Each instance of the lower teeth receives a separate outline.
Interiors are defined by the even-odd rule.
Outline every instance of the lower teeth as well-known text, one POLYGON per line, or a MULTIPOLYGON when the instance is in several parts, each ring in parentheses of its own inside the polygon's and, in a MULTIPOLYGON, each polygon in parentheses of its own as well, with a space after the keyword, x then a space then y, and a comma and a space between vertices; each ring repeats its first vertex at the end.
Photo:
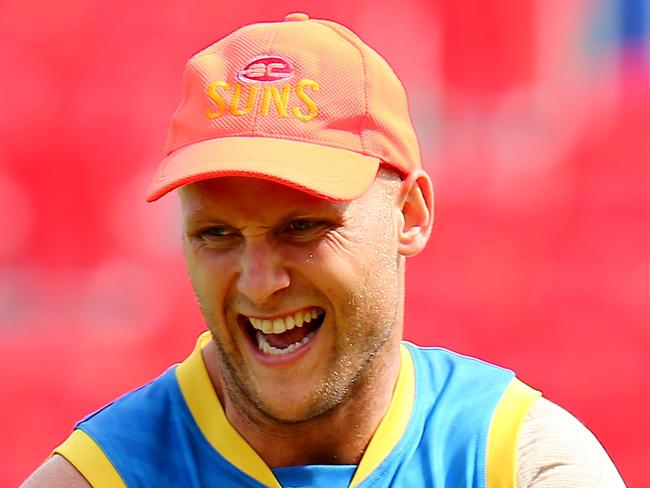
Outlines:
POLYGON ((258 348, 266 354, 273 355, 282 355, 291 353, 308 343, 315 334, 317 331, 313 331, 308 334, 300 341, 294 343, 290 345, 285 348, 280 349, 270 345, 266 339, 265 334, 260 331, 257 331, 256 335, 258 346, 258 348))

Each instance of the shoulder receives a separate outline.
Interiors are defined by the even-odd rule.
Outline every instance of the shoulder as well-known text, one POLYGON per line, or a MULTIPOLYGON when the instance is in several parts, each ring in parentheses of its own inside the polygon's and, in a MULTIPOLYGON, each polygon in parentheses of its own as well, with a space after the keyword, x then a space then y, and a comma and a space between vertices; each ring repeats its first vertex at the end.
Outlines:
POLYGON ((143 386, 125 394, 81 420, 67 439, 53 450, 53 455, 24 483, 27 488, 45 486, 77 487, 100 486, 126 486, 120 468, 124 466, 140 465, 132 459, 136 448, 139 459, 156 452, 160 444, 159 436, 165 433, 165 414, 175 415, 178 408, 169 406, 180 401, 174 397, 174 369, 172 366, 167 372, 143 386))
POLYGON ((421 347, 408 343, 404 344, 412 356, 415 372, 417 396, 430 402, 432 407, 446 403, 468 413, 478 413, 477 407, 488 415, 495 406, 504 391, 515 376, 512 371, 486 362, 476 358, 460 354, 446 349, 435 347, 421 347))
POLYGON ((130 428, 133 424, 142 425, 149 425, 154 423, 166 414, 170 407, 179 401, 180 393, 176 380, 175 372, 176 366, 172 366, 164 373, 146 384, 123 395, 96 411, 88 415, 78 423, 77 428, 89 429, 95 427, 106 429, 115 429, 119 427, 130 428))
POLYGON ((489 363, 478 358, 462 354, 454 351, 439 347, 428 347, 415 345, 409 342, 403 342, 403 345, 408 349, 421 372, 425 371, 436 376, 458 376, 473 381, 482 376, 501 376, 505 379, 510 379, 515 376, 512 371, 494 364, 489 363))
POLYGON ((92 486, 88 482, 73 465, 61 456, 55 454, 43 463, 19 488, 88 488, 92 486))
POLYGON ((532 404, 522 425, 517 444, 518 461, 517 476, 517 487, 538 488, 557 486, 622 487, 625 486, 611 459, 595 436, 575 417, 559 406, 544 398, 539 398, 532 404))

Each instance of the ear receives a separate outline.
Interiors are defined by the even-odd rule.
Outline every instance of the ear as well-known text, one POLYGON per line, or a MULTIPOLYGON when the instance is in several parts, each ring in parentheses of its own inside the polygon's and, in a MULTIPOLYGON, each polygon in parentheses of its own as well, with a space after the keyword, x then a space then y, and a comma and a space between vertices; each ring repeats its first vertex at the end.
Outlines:
POLYGON ((433 189, 430 177, 423 170, 419 169, 411 173, 402 181, 398 196, 398 203, 402 217, 399 222, 398 235, 398 249, 401 254, 408 257, 416 255, 423 250, 430 237, 433 221, 433 189))

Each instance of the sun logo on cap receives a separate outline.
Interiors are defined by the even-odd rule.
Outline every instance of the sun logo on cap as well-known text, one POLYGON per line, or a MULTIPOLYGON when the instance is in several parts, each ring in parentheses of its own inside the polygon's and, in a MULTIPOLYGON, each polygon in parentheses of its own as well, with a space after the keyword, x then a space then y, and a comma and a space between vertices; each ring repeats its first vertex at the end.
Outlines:
POLYGON ((294 73, 292 66, 286 59, 278 56, 267 55, 263 55, 251 59, 244 68, 240 69, 237 73, 237 79, 242 82, 247 83, 257 83, 261 82, 270 83, 284 81, 292 77, 294 73))

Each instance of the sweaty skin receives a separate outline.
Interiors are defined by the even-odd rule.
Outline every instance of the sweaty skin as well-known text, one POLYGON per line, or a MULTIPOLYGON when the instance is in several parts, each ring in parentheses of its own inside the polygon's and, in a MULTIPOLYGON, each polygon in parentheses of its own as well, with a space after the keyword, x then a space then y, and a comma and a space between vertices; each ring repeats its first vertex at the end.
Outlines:
POLYGON ((357 463, 388 406, 399 368, 399 346, 403 325, 404 257, 419 252, 428 238, 432 210, 419 187, 431 188, 424 173, 402 182, 385 171, 365 195, 351 202, 330 202, 279 184, 245 177, 226 177, 192 184, 182 189, 185 253, 191 280, 214 341, 204 351, 204 360, 229 421, 271 467, 305 464, 357 463), (270 356, 259 351, 247 318, 287 317, 297 310, 321 309, 324 319, 307 346, 287 356, 270 356))

